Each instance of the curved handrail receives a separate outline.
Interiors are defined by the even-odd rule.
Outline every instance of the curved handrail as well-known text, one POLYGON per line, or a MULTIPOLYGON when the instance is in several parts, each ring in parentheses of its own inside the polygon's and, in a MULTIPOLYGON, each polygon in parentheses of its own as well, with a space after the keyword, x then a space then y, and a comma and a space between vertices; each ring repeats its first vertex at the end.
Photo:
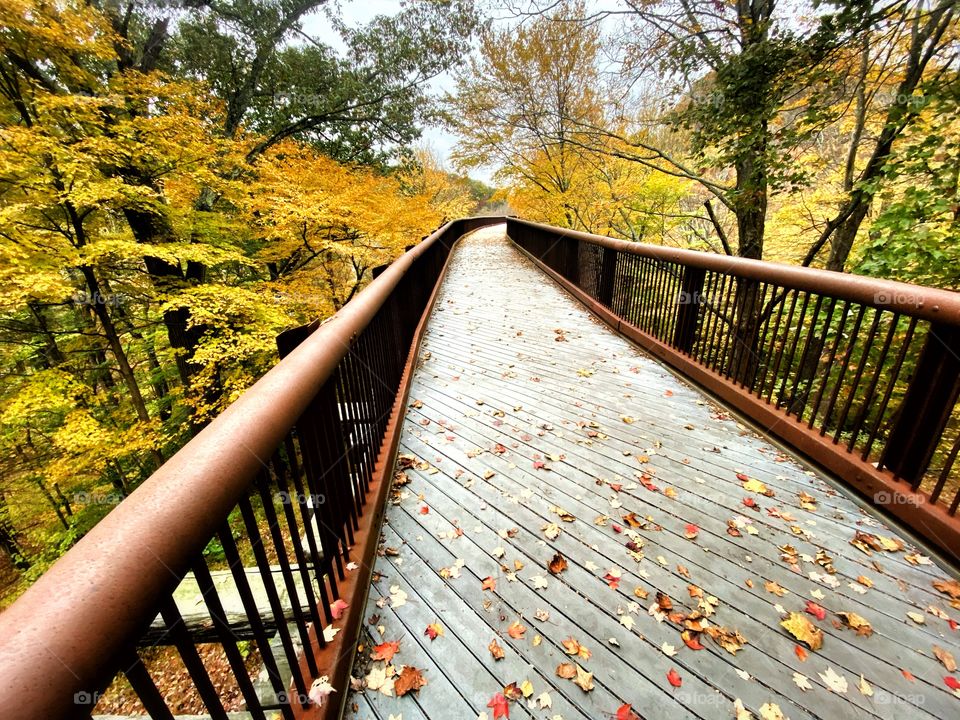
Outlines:
POLYGON ((444 238, 473 219, 478 223, 503 222, 503 218, 470 218, 448 222, 392 263, 357 296, 313 332, 116 507, 0 615, 0 717, 76 717, 73 695, 105 684, 116 670, 117 658, 130 649, 156 615, 158 599, 170 596, 189 566, 211 539, 348 351, 417 260, 444 238))

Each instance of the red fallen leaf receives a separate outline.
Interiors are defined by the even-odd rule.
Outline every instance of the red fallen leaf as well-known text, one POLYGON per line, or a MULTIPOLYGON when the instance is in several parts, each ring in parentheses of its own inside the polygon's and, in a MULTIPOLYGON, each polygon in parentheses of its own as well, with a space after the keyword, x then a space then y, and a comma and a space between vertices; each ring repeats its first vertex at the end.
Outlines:
POLYGON ((698 651, 704 649, 704 646, 699 642, 697 634, 685 629, 681 634, 681 636, 686 646, 692 650, 698 651))
POLYGON ((806 661, 808 654, 807 650, 803 647, 799 645, 796 645, 794 651, 799 660, 802 662, 806 661))
POLYGON ((609 572, 603 578, 607 583, 610 588, 616 590, 619 586, 620 581, 620 577, 613 576, 609 572))
POLYGON ((485 577, 482 582, 482 590, 489 590, 494 591, 496 588, 496 579, 491 576, 485 577))
POLYGON ((399 651, 399 647, 400 641, 388 641, 374 647, 371 659, 376 660, 382 660, 388 662, 390 662, 395 654, 399 651))
POLYGON ((699 532, 699 528, 696 524, 690 523, 685 526, 685 534, 686 538, 691 540, 696 538, 699 532))
POLYGON ((951 630, 955 631, 958 629, 958 625, 957 621, 951 619, 948 621, 949 627, 950 625, 951 630))
POLYGON ((494 448, 494 453, 498 454, 502 454, 506 452, 507 448, 501 444, 496 444, 494 448))
POLYGON ((420 514, 424 514, 424 515, 429 513, 429 507, 425 505, 419 509, 420 514))
POLYGON ((758 506, 755 500, 751 497, 745 497, 742 502, 744 506, 755 509, 759 507, 758 506))
POLYGON ((620 525, 614 524, 611 527, 614 532, 620 534, 618 533, 622 533, 623 529, 620 525))
POLYGON ((615 716, 615 720, 642 720, 632 709, 632 705, 626 703, 619 707, 615 716))
POLYGON ((544 469, 546 468, 546 464, 542 461, 537 460, 533 462, 533 468, 536 469, 544 469))
POLYGON ((814 616, 819 620, 824 620, 826 616, 826 609, 811 601, 807 600, 805 611, 814 616))
POLYGON ((349 605, 342 599, 338 599, 331 604, 330 608, 333 619, 340 619, 343 613, 349 605))
POLYGON ((904 669, 901 670, 903 676, 908 680, 912 682, 915 682, 916 680, 915 676, 908 670, 904 669))
POLYGON ((670 390, 666 390, 664 393, 664 396, 668 397, 672 397, 674 393, 670 390))
POLYGON ((671 669, 667 674, 667 678, 670 683, 673 687, 680 687, 682 684, 682 680, 678 673, 677 673, 675 669, 671 669))
POLYGON ((648 491, 655 492, 659 492, 658 486, 654 484, 648 476, 644 475, 640 478, 642 484, 648 491))
POLYGON ((428 636, 431 641, 436 639, 440 635, 442 631, 442 627, 437 623, 432 623, 426 627, 424 635, 428 636))
POLYGON ((608 483, 608 486, 616 492, 620 492, 622 489, 622 484, 618 483, 608 483))
POLYGON ((493 712, 493 716, 494 720, 498 718, 509 718, 509 703, 505 696, 501 693, 497 693, 488 703, 487 707, 491 708, 493 712))
POLYGON ((749 481, 750 477, 745 474, 741 473, 736 473, 736 477, 739 481, 744 482, 749 481))
POLYGON ((956 690, 960 689, 960 682, 953 676, 947 676, 943 678, 945 683, 951 690, 956 690))

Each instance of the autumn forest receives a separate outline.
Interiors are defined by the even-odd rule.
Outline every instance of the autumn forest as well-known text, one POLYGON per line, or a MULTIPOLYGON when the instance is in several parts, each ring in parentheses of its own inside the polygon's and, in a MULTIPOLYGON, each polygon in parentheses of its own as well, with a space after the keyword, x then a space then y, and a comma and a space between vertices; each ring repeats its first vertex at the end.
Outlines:
POLYGON ((494 2, 411 0, 357 21, 353 0, 5 0, 0 8, 0 329, 0 605, 6 605, 183 444, 277 361, 276 336, 287 328, 330 316, 361 291, 375 271, 445 222, 474 214, 505 214, 638 242, 669 245, 960 289, 960 7, 955 0, 825 1, 665 0, 494 2), (448 153, 429 141, 438 130, 455 139, 448 153))

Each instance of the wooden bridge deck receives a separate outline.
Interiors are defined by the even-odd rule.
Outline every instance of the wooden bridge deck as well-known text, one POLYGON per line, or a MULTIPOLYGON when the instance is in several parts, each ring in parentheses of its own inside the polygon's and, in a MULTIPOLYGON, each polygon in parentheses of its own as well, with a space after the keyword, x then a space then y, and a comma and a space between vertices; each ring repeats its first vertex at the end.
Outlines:
POLYGON ((813 718, 943 718, 960 716, 960 697, 947 683, 949 654, 960 659, 959 601, 933 585, 952 576, 889 525, 865 512, 831 482, 742 424, 699 391, 616 335, 530 265, 506 240, 501 227, 478 231, 457 248, 425 339, 400 443, 409 482, 394 489, 353 675, 360 680, 348 700, 346 717, 413 720, 495 718, 490 702, 513 683, 522 697, 509 703, 509 718, 613 718, 625 703, 643 718, 733 718, 737 701, 754 717, 813 718), (822 633, 819 649, 806 648, 780 624, 788 612, 822 633), (902 550, 867 552, 851 544, 856 531, 905 542, 902 550), (377 645, 400 642, 391 662, 370 659, 377 645), (683 626, 719 628, 716 641, 706 631, 682 638, 683 626), (580 683, 557 675, 563 664, 581 668, 580 683), (428 684, 404 693, 416 669, 428 684), (558 553, 566 568, 553 575, 548 566, 558 553), (425 630, 436 623, 443 633, 431 641, 425 630), (493 639, 503 651, 498 661, 489 649, 493 639), (411 667, 395 685, 388 676, 411 667), (870 623, 858 632, 846 623, 870 623))

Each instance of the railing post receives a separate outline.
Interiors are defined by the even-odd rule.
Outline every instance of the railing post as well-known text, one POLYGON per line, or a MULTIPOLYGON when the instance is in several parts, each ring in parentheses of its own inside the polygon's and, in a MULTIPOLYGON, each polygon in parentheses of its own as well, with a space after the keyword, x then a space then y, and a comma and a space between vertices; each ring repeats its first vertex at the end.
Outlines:
POLYGON ((960 327, 933 324, 930 328, 909 385, 881 457, 880 464, 916 487, 920 482, 940 441, 960 392, 960 327))
POLYGON ((680 293, 677 298, 677 319, 674 333, 673 346, 680 351, 689 354, 692 350, 696 335, 699 314, 706 271, 700 268, 686 266, 683 273, 680 293))
POLYGON ((613 295, 615 280, 615 272, 618 253, 611 248, 603 247, 601 255, 601 264, 599 276, 599 281, 597 289, 597 299, 600 303, 608 308, 612 306, 613 295))

